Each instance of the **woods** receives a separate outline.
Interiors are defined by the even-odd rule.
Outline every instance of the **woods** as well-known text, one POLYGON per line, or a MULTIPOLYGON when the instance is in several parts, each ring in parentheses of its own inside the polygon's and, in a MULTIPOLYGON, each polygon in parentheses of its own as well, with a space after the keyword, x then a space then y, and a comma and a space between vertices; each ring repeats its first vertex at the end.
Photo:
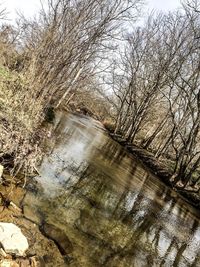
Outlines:
POLYGON ((114 92, 117 104, 115 128, 115 133, 120 133, 128 142, 135 143, 144 148, 152 151, 156 158, 169 159, 172 163, 172 170, 173 174, 171 180, 174 185, 185 187, 190 183, 194 186, 199 182, 199 174, 200 152, 199 140, 200 134, 199 130, 200 84, 199 74, 200 68, 199 47, 199 21, 200 17, 198 9, 197 2, 185 3, 182 10, 173 13, 165 14, 159 14, 154 17, 150 16, 144 26, 136 28, 133 32, 127 39, 127 44, 123 55, 119 64, 123 67, 123 73, 114 73, 114 77, 113 82, 117 81, 114 92))
MULTIPOLYGON (((82 88, 89 76, 91 81, 95 67, 98 65, 98 53, 103 52, 106 47, 108 40, 112 39, 112 35, 122 21, 137 16, 137 10, 140 5, 140 0, 128 1, 98 1, 94 0, 82 1, 69 1, 57 0, 53 1, 49 0, 41 9, 37 18, 27 20, 27 19, 21 15, 15 26, 9 25, 2 23, 1 34, 1 44, 3 48, 1 56, 1 94, 0 98, 2 111, 0 115, 1 121, 1 153, 4 162, 4 155, 9 154, 14 161, 15 171, 24 168, 35 167, 38 157, 36 154, 42 154, 41 147, 41 142, 43 138, 45 129, 41 125, 45 117, 44 113, 49 106, 59 107, 64 100, 71 97, 70 93, 74 94, 77 88, 82 88)), ((4 11, 1 12, 3 17, 4 11)))
POLYGON ((0 76, 1 89, 0 94, 0 114, 1 126, 0 141, 1 145, 0 152, 2 163, 8 158, 13 161, 12 168, 13 173, 23 169, 34 168, 43 152, 43 143, 47 130, 44 126, 45 114, 49 107, 55 109, 69 107, 71 103, 80 103, 90 109, 102 121, 107 121, 111 122, 114 133, 119 135, 127 141, 151 152, 157 160, 164 161, 172 173, 170 181, 175 186, 199 192, 200 184, 200 45, 200 8, 197 0, 185 1, 181 9, 167 13, 150 13, 143 23, 137 23, 144 6, 143 1, 137 0, 128 1, 116 0, 103 1, 91 0, 48 0, 41 8, 39 14, 31 20, 21 16, 13 27, 3 20, 7 11, 2 8, 0 14, 1 19, 0 42, 1 49, 0 76))

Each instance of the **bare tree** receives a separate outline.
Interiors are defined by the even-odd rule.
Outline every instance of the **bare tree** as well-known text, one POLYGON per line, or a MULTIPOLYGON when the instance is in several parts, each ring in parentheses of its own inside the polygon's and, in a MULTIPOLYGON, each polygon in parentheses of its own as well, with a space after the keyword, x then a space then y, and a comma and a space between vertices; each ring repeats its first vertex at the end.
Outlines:
POLYGON ((174 163, 172 180, 175 185, 180 181, 180 185, 186 187, 192 180, 193 174, 198 170, 200 163, 200 85, 199 29, 199 25, 200 17, 198 1, 191 1, 186 4, 181 12, 176 12, 164 15, 159 15, 153 20, 151 15, 145 26, 135 29, 132 34, 127 39, 127 47, 120 63, 121 71, 117 70, 113 75, 113 84, 114 97, 118 104, 116 111, 116 128, 115 133, 120 133, 130 142, 138 142, 147 149, 151 148, 157 157, 170 155, 174 163))
POLYGON ((103 50, 106 42, 111 39, 117 28, 124 19, 135 17, 141 0, 125 1, 120 0, 116 1, 106 1, 88 0, 66 1, 58 0, 52 1, 48 0, 48 9, 43 8, 39 19, 31 22, 24 20, 24 37, 25 47, 31 55, 31 59, 27 73, 30 74, 30 85, 33 93, 32 97, 36 98, 40 98, 44 100, 46 104, 53 103, 58 107, 72 90, 77 87, 78 82, 83 76, 85 71, 92 73, 93 67, 97 53, 103 50))
POLYGON ((1 2, 0 5, 0 20, 4 20, 6 17, 6 8, 1 7, 1 2))

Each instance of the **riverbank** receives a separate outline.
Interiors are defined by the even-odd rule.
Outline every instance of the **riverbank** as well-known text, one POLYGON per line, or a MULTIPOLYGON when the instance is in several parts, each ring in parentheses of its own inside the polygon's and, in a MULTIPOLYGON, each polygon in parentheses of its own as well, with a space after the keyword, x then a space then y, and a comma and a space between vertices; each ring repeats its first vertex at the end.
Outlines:
MULTIPOLYGON (((14 262, 16 267, 21 266, 33 267, 52 266, 60 267, 69 266, 118 266, 119 257, 114 260, 111 255, 124 255, 127 263, 128 256, 134 248, 128 244, 133 244, 133 240, 129 241, 129 237, 133 235, 132 230, 134 221, 142 215, 136 213, 143 211, 144 217, 144 230, 149 226, 159 226, 164 217, 161 227, 166 226, 166 217, 169 221, 169 226, 165 230, 172 234, 171 226, 175 229, 173 237, 177 235, 177 228, 181 231, 177 243, 181 242, 185 229, 180 228, 185 219, 186 229, 193 224, 193 218, 198 215, 198 211, 186 203, 175 193, 151 175, 152 169, 150 171, 137 161, 125 154, 123 147, 128 151, 128 144, 123 144, 124 140, 118 140, 123 146, 122 148, 107 135, 107 131, 99 127, 100 124, 84 115, 78 116, 61 113, 61 120, 56 120, 56 133, 52 134, 50 142, 57 138, 56 148, 47 156, 40 169, 40 175, 34 179, 28 179, 24 189, 24 181, 23 177, 14 180, 4 173, 3 178, 4 185, 0 189, 4 198, 1 205, 2 213, 1 222, 9 222, 17 225, 28 240, 29 248, 24 257, 15 257, 11 255, 3 256, 1 261, 14 262), (180 221, 178 227, 176 224, 177 220, 176 215, 180 221), (127 238, 127 247, 124 243, 124 237, 127 238), (123 246, 128 248, 127 253, 123 250, 123 246), (25 261, 27 266, 20 263, 25 261), (108 261, 107 265, 102 265, 108 261)), ((139 148, 133 146, 129 152, 139 154, 139 148)), ((138 236, 141 231, 140 226, 134 238, 138 241, 138 236)), ((140 246, 142 250, 147 250, 146 243, 140 246)))
POLYGON ((193 206, 197 208, 200 208, 200 198, 199 191, 195 193, 195 190, 189 189, 183 189, 178 187, 174 187, 170 181, 170 179, 172 175, 172 173, 168 167, 162 162, 156 159, 152 153, 146 150, 128 142, 128 141, 121 136, 113 133, 110 129, 106 127, 107 130, 110 137, 124 147, 127 151, 135 156, 140 159, 143 164, 155 175, 164 183, 175 191, 179 193, 181 197, 182 197, 189 203, 193 206))
MULTIPOLYGON (((110 137, 121 145, 130 153, 134 155, 138 158, 148 167, 150 171, 158 177, 163 182, 168 186, 180 194, 187 201, 194 206, 200 208, 200 194, 191 188, 189 189, 183 189, 180 187, 174 187, 170 181, 170 177, 173 175, 169 167, 162 161, 162 162, 154 157, 153 153, 150 152, 134 144, 130 143, 121 136, 113 133, 113 129, 111 129, 107 125, 103 123, 104 126, 108 133, 110 137)), ((50 126, 52 122, 48 125, 48 117, 45 123, 41 128, 39 136, 40 144, 39 151, 41 156, 44 152, 45 140, 51 135, 51 131, 50 126), (43 153, 41 153, 41 147, 43 146, 43 153), (42 146, 41 145, 42 142, 42 146)), ((75 115, 82 116, 91 117, 98 121, 97 115, 91 114, 88 110, 84 109, 84 110, 79 108, 71 107, 69 109, 63 108, 64 112, 71 113, 75 115)), ((13 159, 9 154, 4 156, 0 161, 8 170, 13 168, 13 165, 11 166, 13 159)), ((22 176, 18 181, 20 185, 20 183, 24 183, 22 176)), ((34 173, 35 162, 31 167, 32 169, 32 173, 34 173)), ((51 115, 51 117, 55 117, 55 109, 51 115)), ((36 156, 38 162, 38 157, 41 161, 41 157, 36 156)), ((26 169, 30 169, 29 167, 26 169)), ((32 159, 32 154, 31 157, 32 159)))
MULTIPOLYGON (((189 189, 181 189, 183 188, 176 186, 175 188, 173 185, 170 181, 171 175, 172 177, 172 172, 168 166, 159 160, 154 157, 153 153, 134 144, 131 144, 120 135, 116 134, 113 133, 113 130, 108 123, 109 127, 105 124, 101 122, 102 124, 105 128, 110 137, 121 145, 130 153, 137 157, 149 170, 151 172, 159 178, 164 184, 168 186, 175 191, 179 193, 181 197, 182 197, 189 203, 196 208, 200 208, 200 196, 199 191, 197 192, 191 188, 189 189)), ((93 114, 86 109, 77 108, 70 108, 70 110, 66 110, 65 108, 65 112, 75 114, 73 115, 79 116, 90 117, 96 120, 100 121, 97 115, 93 114)))
MULTIPOLYGON (((22 233, 28 241, 28 248, 23 256, 12 253, 6 253, 2 248, 0 252, 0 267, 41 267, 45 266, 54 267, 61 267, 66 266, 66 260, 55 241, 51 236, 51 232, 48 236, 43 229, 45 226, 41 226, 40 223, 35 220, 34 211, 28 210, 23 204, 23 200, 25 197, 27 190, 18 185, 11 183, 8 180, 7 186, 0 185, 1 198, 0 196, 1 203, 0 208, 0 222, 7 223, 14 225, 20 229, 22 233)), ((15 244, 11 243, 12 246, 19 245, 19 241, 15 244)), ((47 229, 50 233, 51 228, 47 229)))

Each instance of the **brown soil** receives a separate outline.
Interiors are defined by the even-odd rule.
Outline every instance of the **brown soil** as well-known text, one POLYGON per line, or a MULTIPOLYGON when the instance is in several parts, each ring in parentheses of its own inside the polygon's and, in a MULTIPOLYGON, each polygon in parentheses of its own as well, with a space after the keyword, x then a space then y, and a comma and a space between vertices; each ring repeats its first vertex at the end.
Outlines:
POLYGON ((9 255, 6 257, 0 256, 0 266, 8 266, 35 267, 41 267, 45 266, 50 267, 63 267, 67 265, 57 246, 53 240, 49 239, 43 235, 39 228, 39 226, 32 222, 28 219, 26 219, 20 206, 22 200, 25 194, 25 190, 19 187, 11 186, 0 186, 1 197, 0 214, 0 222, 10 222, 16 224, 22 231, 28 240, 29 245, 29 249, 26 253, 26 257, 22 257, 16 258, 9 255))

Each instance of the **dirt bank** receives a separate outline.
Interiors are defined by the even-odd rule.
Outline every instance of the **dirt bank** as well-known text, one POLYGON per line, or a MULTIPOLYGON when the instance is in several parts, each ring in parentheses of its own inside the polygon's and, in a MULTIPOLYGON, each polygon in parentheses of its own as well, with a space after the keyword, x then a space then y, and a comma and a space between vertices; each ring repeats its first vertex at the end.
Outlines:
POLYGON ((26 192, 25 190, 18 186, 11 185, 7 186, 2 186, 1 184, 0 189, 1 194, 0 217, 0 222, 8 222, 16 224, 20 228, 22 232, 28 240, 29 248, 26 252, 26 257, 18 257, 10 255, 0 255, 0 266, 10 266, 37 267, 41 267, 45 266, 52 267, 62 267, 67 266, 64 258, 55 242, 51 239, 47 238, 42 232, 37 224, 26 218, 23 212, 22 201, 26 192))

